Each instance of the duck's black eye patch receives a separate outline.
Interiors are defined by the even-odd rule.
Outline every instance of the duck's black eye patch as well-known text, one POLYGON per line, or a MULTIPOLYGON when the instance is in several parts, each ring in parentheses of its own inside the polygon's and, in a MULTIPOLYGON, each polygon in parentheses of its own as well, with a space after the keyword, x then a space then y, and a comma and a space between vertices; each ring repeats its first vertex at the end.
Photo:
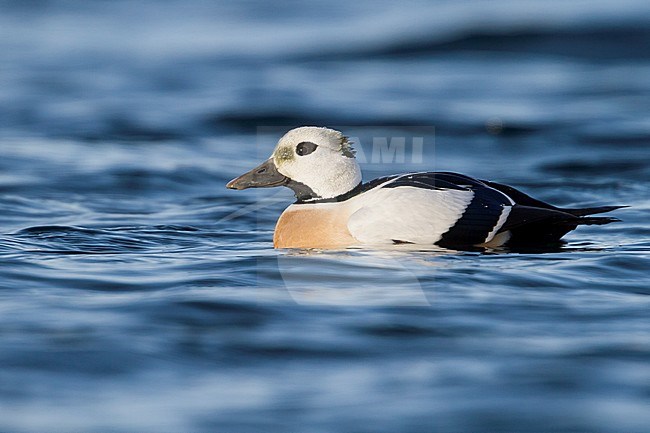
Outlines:
POLYGON ((317 146, 315 143, 309 142, 300 142, 296 147, 296 153, 300 156, 308 155, 316 150, 317 146))

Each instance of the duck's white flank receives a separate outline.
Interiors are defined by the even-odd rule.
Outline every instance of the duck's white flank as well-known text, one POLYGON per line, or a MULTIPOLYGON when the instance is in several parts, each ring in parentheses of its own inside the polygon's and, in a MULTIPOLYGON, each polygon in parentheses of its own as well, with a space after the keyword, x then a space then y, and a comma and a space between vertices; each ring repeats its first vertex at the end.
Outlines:
POLYGON ((367 197, 357 211, 350 216, 348 227, 351 233, 355 238, 363 243, 372 244, 387 244, 397 242, 406 242, 420 244, 432 244, 438 241, 445 232, 449 230, 460 217, 467 206, 472 201, 473 191, 423 189, 411 187, 401 186, 395 188, 377 189, 366 192, 367 197))

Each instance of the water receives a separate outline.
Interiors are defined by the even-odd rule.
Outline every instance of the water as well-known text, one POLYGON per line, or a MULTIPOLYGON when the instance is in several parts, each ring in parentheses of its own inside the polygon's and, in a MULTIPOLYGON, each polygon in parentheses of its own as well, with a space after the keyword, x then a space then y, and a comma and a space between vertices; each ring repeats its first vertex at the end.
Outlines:
POLYGON ((646 432, 650 423, 650 226, 647 215, 650 208, 650 5, 644 1, 607 1, 386 2, 172 2, 0 1, 0 347, 0 432, 429 432, 646 432), (291 199, 290 191, 228 191, 223 184, 267 157, 282 130, 305 124, 338 126, 362 144, 365 178, 413 170, 453 170, 514 185, 554 204, 575 206, 625 204, 632 207, 614 213, 624 222, 601 227, 583 227, 567 236, 564 247, 537 251, 458 252, 439 250, 274 251, 271 242, 274 221, 291 199), (426 136, 422 161, 372 163, 372 136, 426 136))

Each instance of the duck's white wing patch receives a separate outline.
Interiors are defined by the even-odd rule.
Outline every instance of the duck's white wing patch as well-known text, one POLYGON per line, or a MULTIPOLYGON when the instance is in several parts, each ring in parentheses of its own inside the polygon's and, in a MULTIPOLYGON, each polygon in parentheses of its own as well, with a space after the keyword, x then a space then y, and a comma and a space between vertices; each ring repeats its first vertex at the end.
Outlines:
POLYGON ((470 190, 427 189, 405 186, 390 188, 380 188, 359 196, 359 208, 350 217, 348 223, 348 229, 354 238, 363 243, 376 244, 400 242, 409 242, 419 244, 433 244, 460 219, 464 211, 472 200, 474 193, 470 190))
POLYGON ((512 209, 512 206, 507 206, 503 205, 503 211, 502 211, 496 224, 492 230, 488 234, 485 240, 485 244, 491 242, 497 234, 499 229, 504 225, 512 209))

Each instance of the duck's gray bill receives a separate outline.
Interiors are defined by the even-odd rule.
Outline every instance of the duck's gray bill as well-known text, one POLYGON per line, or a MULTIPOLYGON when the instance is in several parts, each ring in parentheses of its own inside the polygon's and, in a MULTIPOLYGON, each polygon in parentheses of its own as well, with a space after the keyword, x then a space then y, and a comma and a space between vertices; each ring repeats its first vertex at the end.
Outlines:
POLYGON ((274 163, 272 157, 260 165, 246 173, 230 181, 226 186, 227 188, 232 189, 241 190, 249 188, 254 188, 273 187, 286 184, 289 180, 288 178, 280 173, 274 163))

